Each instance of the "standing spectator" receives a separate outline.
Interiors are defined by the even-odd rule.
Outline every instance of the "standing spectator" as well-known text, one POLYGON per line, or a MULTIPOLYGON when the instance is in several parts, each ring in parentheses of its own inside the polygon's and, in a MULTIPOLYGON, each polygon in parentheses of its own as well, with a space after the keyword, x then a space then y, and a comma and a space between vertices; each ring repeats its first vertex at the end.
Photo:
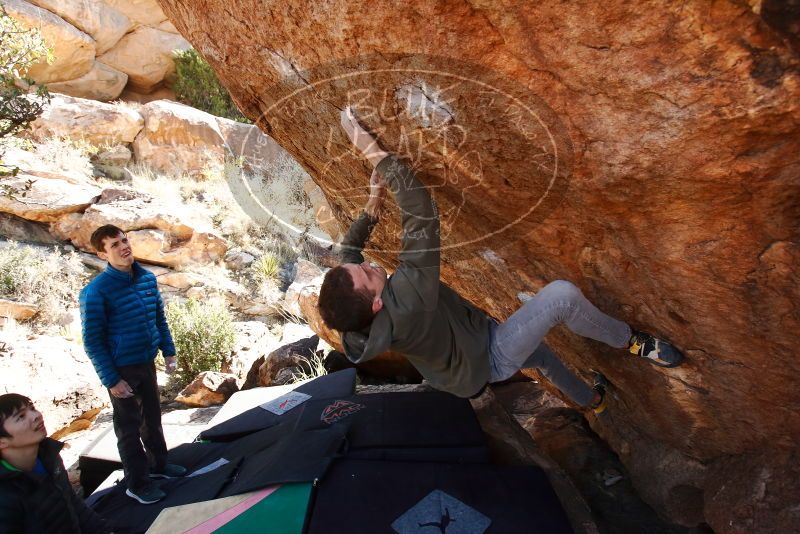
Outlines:
POLYGON ((136 262, 126 234, 116 226, 105 225, 95 230, 90 240, 99 257, 109 262, 107 268, 80 292, 80 306, 84 346, 104 386, 108 388, 113 409, 113 423, 127 484, 126 495, 144 504, 150 504, 165 498, 165 493, 152 482, 151 478, 170 478, 185 475, 185 467, 167 463, 167 451, 161 423, 161 412, 154 360, 160 348, 165 358, 168 373, 176 368, 175 349, 167 323, 155 276, 136 262))

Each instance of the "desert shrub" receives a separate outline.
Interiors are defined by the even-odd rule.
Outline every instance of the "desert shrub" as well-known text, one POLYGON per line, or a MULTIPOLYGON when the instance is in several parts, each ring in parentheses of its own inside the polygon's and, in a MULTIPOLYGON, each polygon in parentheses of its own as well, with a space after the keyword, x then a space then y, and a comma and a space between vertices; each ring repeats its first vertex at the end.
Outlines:
MULTIPOLYGON (((2 157, 2 143, 4 138, 14 135, 25 129, 43 110, 45 104, 49 102, 49 94, 45 86, 38 86, 32 93, 28 92, 34 81, 25 78, 28 68, 42 59, 52 61, 53 55, 46 45, 39 31, 34 29, 26 30, 7 14, 4 7, 0 4, 0 157, 2 157)), ((17 169, 0 164, 0 174, 16 174, 17 169)))
POLYGON ((268 281, 276 278, 279 272, 281 265, 280 258, 276 255, 270 252, 266 252, 261 257, 254 261, 252 266, 255 278, 261 281, 268 281))
POLYGON ((178 357, 177 380, 183 385, 190 383, 201 371, 220 371, 223 361, 233 350, 235 334, 232 319, 224 303, 217 301, 201 302, 195 299, 190 299, 184 302, 172 301, 166 307, 166 316, 174 341, 178 357))
POLYGON ((86 281, 86 275, 78 256, 74 253, 62 254, 56 249, 46 252, 12 242, 4 248, 0 249, 0 297, 33 304, 40 309, 34 321, 44 324, 54 324, 60 320, 66 308, 76 304, 78 294, 86 281))
POLYGON ((176 76, 176 81, 173 88, 179 101, 183 103, 215 115, 246 123, 251 123, 242 114, 236 106, 225 88, 219 81, 216 75, 204 58, 194 49, 175 52, 176 76))

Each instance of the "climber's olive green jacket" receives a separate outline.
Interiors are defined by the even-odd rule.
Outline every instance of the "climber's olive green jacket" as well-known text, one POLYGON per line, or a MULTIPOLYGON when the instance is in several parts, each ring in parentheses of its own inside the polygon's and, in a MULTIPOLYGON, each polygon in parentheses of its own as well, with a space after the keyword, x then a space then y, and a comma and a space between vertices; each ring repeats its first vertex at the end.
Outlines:
MULTIPOLYGON (((388 279, 381 296, 383 306, 366 329, 359 332, 344 332, 342 338, 347 357, 355 363, 366 361, 388 350, 402 353, 435 388, 463 397, 473 396, 487 383, 489 375, 489 359, 488 350, 489 320, 484 312, 476 308, 439 280, 440 270, 440 244, 438 211, 430 195, 411 169, 395 156, 389 156, 379 163, 377 170, 386 180, 402 213, 403 236, 398 268, 388 279)), ((360 263, 364 261, 361 252, 375 222, 363 213, 353 224, 342 243, 342 263, 360 263)))

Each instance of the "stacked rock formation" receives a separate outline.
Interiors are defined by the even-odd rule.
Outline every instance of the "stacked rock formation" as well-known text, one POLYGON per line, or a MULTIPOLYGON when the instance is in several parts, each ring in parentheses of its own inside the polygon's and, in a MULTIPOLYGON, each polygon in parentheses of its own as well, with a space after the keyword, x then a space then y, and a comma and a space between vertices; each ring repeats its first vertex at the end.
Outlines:
MULTIPOLYGON (((643 497, 661 513, 685 525, 709 524, 717 532, 798 530, 798 470, 796 438, 800 433, 799 363, 794 350, 800 321, 800 199, 800 72, 797 12, 777 1, 603 3, 429 2, 414 0, 401 6, 388 2, 266 3, 244 0, 234 10, 222 0, 159 0, 171 21, 209 61, 242 109, 310 171, 342 224, 353 219, 364 202, 369 173, 337 128, 340 109, 351 103, 390 149, 409 157, 420 169, 441 210, 443 242, 442 277, 448 284, 501 320, 519 307, 521 299, 556 278, 572 279, 597 306, 633 325, 669 337, 688 354, 685 367, 667 371, 558 329, 547 340, 576 370, 600 369, 613 384, 608 416, 591 422, 622 457, 643 497)), ((399 213, 387 213, 372 239, 369 257, 390 268, 396 260, 399 213)))
POLYGON ((141 99, 143 95, 159 91, 170 84, 175 71, 173 51, 189 49, 187 41, 181 37, 154 0, 4 0, 3 4, 8 13, 26 27, 39 29, 48 45, 52 48, 55 59, 50 65, 44 62, 35 65, 28 73, 36 82, 46 84, 51 91, 86 98, 104 101, 116 99, 125 91, 128 99, 141 99))

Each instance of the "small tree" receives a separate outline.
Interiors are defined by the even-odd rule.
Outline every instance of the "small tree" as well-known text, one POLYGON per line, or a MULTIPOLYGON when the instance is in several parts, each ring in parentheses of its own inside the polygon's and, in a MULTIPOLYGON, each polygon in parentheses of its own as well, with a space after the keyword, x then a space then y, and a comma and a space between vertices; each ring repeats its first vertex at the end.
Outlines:
POLYGON ((172 301, 166 307, 166 315, 177 353, 177 378, 182 386, 191 382, 201 371, 220 371, 223 360, 233 351, 235 336, 232 319, 224 304, 216 301, 202 302, 195 299, 190 299, 183 303, 172 301))
POLYGON ((195 49, 175 52, 176 74, 176 81, 173 88, 179 101, 183 103, 215 115, 246 123, 251 123, 248 119, 244 117, 234 103, 225 87, 220 83, 216 75, 209 65, 195 49))
MULTIPOLYGON (((24 77, 31 66, 42 59, 52 62, 52 53, 37 30, 23 28, 6 12, 4 7, 0 4, 0 158, 2 158, 5 138, 12 136, 27 128, 32 121, 41 114, 50 97, 45 86, 37 86, 34 92, 28 92, 35 82, 24 77)), ((16 174, 19 169, 4 165, 0 159, 0 175, 16 174)))

